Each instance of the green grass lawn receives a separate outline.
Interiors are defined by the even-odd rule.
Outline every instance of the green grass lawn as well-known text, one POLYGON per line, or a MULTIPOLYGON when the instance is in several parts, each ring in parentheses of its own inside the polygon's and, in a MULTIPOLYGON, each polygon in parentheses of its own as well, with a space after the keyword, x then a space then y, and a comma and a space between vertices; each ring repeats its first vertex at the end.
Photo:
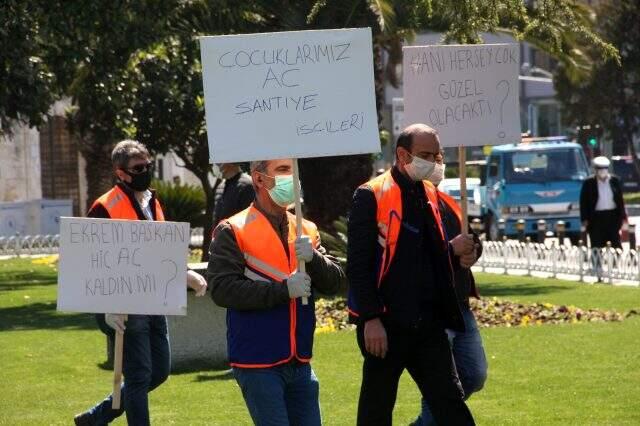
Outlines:
MULTIPOLYGON (((472 397, 469 404, 479 424, 545 425, 550 424, 640 424, 640 317, 634 316, 621 323, 604 323, 483 329, 482 333, 490 365, 489 379, 484 390, 472 397)), ((0 364, 4 372, 0 376, 0 424, 21 425, 70 424, 72 416, 102 398, 110 390, 111 374, 100 367, 105 358, 103 336, 95 329, 91 315, 55 313, 55 272, 48 266, 33 265, 27 260, 0 262, 0 364)), ((152 423, 157 424, 197 425, 202 424, 228 425, 251 424, 236 383, 220 371, 193 370, 173 374, 167 383, 151 394, 152 423)), ((325 423, 329 425, 354 425, 360 378, 361 361, 352 331, 317 335, 314 366, 321 383, 321 402, 325 423)), ((626 311, 640 307, 640 289, 589 285, 544 279, 505 277, 487 274, 477 274, 482 294, 522 301, 534 301, 626 311)), ((419 410, 419 393, 406 374, 402 379, 395 412, 395 424, 408 424, 419 410)), ((126 424, 123 418, 115 424, 126 424)))

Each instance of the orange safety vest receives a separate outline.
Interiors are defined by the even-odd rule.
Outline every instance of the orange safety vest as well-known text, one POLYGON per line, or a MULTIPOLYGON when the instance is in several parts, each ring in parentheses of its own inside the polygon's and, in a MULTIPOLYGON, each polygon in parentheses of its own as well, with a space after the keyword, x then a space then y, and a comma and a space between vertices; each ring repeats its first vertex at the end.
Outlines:
POLYGON ((439 191, 437 193, 439 198, 445 202, 451 209, 454 213, 458 219, 460 226, 462 226, 462 212, 461 208, 455 199, 449 195, 443 192, 439 191))
MULTIPOLYGON (((245 368, 267 368, 288 362, 295 358, 302 362, 309 362, 312 354, 313 336, 315 328, 315 315, 313 297, 309 297, 307 306, 302 304, 300 299, 291 299, 288 303, 264 310, 244 311, 231 309, 227 309, 228 339, 228 353, 231 366, 245 368)), ((244 276, 255 281, 271 281, 281 283, 297 270, 297 259, 295 255, 296 217, 287 211, 288 223, 288 255, 279 236, 267 218, 252 204, 250 207, 226 220, 231 225, 237 244, 245 259, 244 276)), ((319 247, 320 237, 316 225, 309 221, 303 220, 303 235, 309 236, 315 249, 319 247)))
MULTIPOLYGON (((139 218, 127 194, 117 185, 101 196, 93 203, 92 208, 99 204, 103 206, 107 211, 111 219, 123 219, 138 220, 139 218)), ((165 220, 163 212, 159 201, 155 198, 155 205, 156 221, 163 221, 165 220)))
MULTIPOLYGON (((403 214, 402 209, 402 196, 400 188, 393 178, 390 170, 383 173, 360 187, 372 189, 376 200, 377 211, 378 243, 381 247, 382 251, 377 274, 377 284, 379 288, 393 260, 396 250, 401 227, 403 214)), ((425 192, 437 224, 443 245, 447 246, 446 235, 443 226, 438 206, 438 196, 436 187, 430 182, 425 180, 423 183, 425 192)), ((351 315, 358 317, 358 309, 351 293, 348 310, 351 315)))
MULTIPOLYGON (((402 208, 401 189, 393 178, 390 170, 365 184, 373 190, 377 204, 378 242, 383 249, 381 263, 378 272, 378 279, 377 283, 379 287, 390 266, 395 254, 402 222, 402 208)), ((447 244, 438 206, 438 202, 437 189, 430 181, 423 181, 425 192, 436 221, 443 243, 447 244)))

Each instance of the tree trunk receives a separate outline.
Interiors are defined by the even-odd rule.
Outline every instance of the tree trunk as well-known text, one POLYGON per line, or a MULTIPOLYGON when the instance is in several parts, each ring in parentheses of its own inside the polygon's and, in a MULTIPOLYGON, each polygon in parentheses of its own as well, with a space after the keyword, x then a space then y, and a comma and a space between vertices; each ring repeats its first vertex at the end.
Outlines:
POLYGON ((372 174, 372 162, 370 154, 361 155, 317 158, 301 160, 301 178, 304 195, 305 216, 317 224, 321 229, 331 229, 332 222, 342 216, 346 215, 349 209, 354 190, 360 185, 368 180, 372 174))
POLYGON ((86 162, 85 171, 87 182, 87 207, 80 206, 81 212, 84 207, 84 213, 88 210, 96 199, 109 190, 114 184, 115 180, 111 158, 111 151, 113 146, 112 142, 100 141, 91 136, 87 136, 79 142, 80 150, 86 162))
POLYGON ((203 228, 203 240, 201 261, 206 263, 209 259, 209 248, 212 238, 213 217, 215 206, 215 198, 216 190, 222 181, 222 179, 217 179, 213 186, 210 185, 208 177, 208 173, 203 175, 198 172, 197 176, 201 182, 205 195, 206 208, 205 209, 205 216, 203 228))

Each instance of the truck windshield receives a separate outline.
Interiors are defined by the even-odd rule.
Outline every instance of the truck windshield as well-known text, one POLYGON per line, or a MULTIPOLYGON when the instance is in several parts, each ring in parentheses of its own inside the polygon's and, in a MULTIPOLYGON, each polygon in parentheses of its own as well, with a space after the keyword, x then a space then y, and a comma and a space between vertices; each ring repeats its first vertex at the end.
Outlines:
POLYGON ((505 154, 505 178, 508 183, 544 182, 578 180, 584 180, 588 175, 588 169, 582 153, 578 149, 572 148, 566 149, 519 151, 505 154))

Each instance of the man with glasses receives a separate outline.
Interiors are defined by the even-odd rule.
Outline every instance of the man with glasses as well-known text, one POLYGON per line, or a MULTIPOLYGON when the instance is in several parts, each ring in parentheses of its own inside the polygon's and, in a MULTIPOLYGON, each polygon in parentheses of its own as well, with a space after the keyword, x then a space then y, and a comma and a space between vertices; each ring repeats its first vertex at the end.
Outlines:
MULTIPOLYGON (((487 362, 478 325, 470 306, 469 297, 480 298, 471 268, 482 254, 482 246, 478 236, 469 228, 469 234, 473 236, 476 246, 476 250, 459 257, 459 262, 454 262, 453 268, 455 287, 465 326, 465 331, 446 330, 452 350, 458 375, 465 394, 465 399, 482 389, 487 378, 487 362)), ((439 209, 443 224, 448 238, 454 238, 461 233, 462 221, 462 211, 457 201, 449 195, 438 190, 439 209)), ((421 413, 412 426, 435 425, 428 403, 423 399, 421 413)), ((444 178, 445 163, 438 158, 433 172, 427 179, 437 187, 444 178)))
POLYGON ((347 273, 350 285, 349 306, 351 317, 357 324, 357 341, 364 359, 363 374, 358 411, 358 425, 391 425, 399 378, 406 368, 420 389, 437 424, 458 425, 474 424, 472 416, 463 399, 463 392, 455 367, 445 329, 464 331, 465 327, 453 284, 453 265, 475 249, 473 238, 464 234, 448 240, 440 215, 436 188, 428 179, 443 159, 439 139, 435 130, 423 124, 415 124, 406 128, 398 139, 396 147, 396 163, 390 170, 373 179, 356 190, 349 218, 348 234, 347 273))
MULTIPOLYGON (((74 419, 76 425, 106 425, 126 411, 128 425, 146 425, 150 424, 147 394, 165 381, 170 373, 170 353, 166 318, 161 315, 128 315, 125 326, 125 316, 118 314, 99 314, 95 316, 101 329, 113 341, 116 332, 124 334, 123 355, 123 371, 125 379, 122 389, 123 409, 112 410, 112 396, 110 395, 91 409, 78 415, 74 419)), ((149 189, 153 172, 153 167, 148 150, 143 144, 132 140, 125 140, 118 143, 112 151, 112 162, 118 182, 114 187, 95 201, 86 216, 93 218, 164 221, 162 208, 153 191, 149 189)), ((193 271, 187 271, 187 285, 196 291, 197 296, 203 296, 207 289, 206 279, 193 271)))

